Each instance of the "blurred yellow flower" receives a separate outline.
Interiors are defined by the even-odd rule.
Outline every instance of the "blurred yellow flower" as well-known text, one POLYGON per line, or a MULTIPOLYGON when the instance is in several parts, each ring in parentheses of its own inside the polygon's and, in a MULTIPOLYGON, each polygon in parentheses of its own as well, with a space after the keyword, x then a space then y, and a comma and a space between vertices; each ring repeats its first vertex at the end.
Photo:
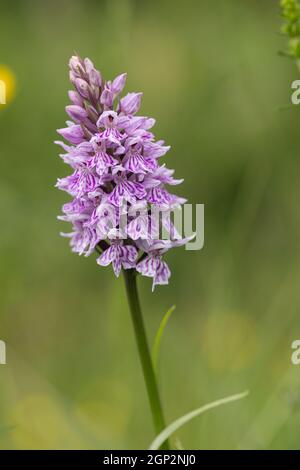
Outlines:
POLYGON ((16 78, 12 70, 7 66, 3 64, 0 64, 0 110, 1 108, 1 104, 8 104, 14 99, 16 91, 16 78))

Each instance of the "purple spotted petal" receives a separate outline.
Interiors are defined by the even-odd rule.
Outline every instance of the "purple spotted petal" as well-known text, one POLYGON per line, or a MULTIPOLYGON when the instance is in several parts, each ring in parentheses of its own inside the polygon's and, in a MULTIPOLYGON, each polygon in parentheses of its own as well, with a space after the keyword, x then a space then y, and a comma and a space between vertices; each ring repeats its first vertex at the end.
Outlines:
POLYGON ((119 257, 115 259, 114 259, 112 263, 114 272, 117 278, 118 277, 119 277, 122 267, 122 262, 120 258, 119 257))
POLYGON ((159 187, 154 187, 148 191, 147 199, 150 203, 158 205, 167 205, 171 202, 171 198, 169 194, 166 190, 159 187))
POLYGON ((107 266, 115 259, 117 251, 117 247, 113 245, 111 246, 103 252, 99 258, 97 258, 97 263, 102 266, 107 266))
POLYGON ((169 268, 166 262, 162 261, 161 256, 156 256, 149 255, 142 261, 136 266, 137 271, 141 273, 142 275, 153 278, 152 291, 156 285, 161 285, 168 284, 168 281, 171 275, 169 268))
POLYGON ((156 270, 156 260, 154 257, 148 256, 146 258, 137 264, 136 269, 136 270, 144 276, 150 277, 154 277, 156 270))
POLYGON ((128 245, 127 246, 123 246, 121 247, 122 253, 122 257, 121 255, 122 262, 124 269, 129 269, 134 267, 138 254, 136 247, 128 245))
POLYGON ((110 195, 108 199, 108 201, 114 205, 115 206, 121 206, 124 199, 128 197, 127 192, 126 190, 123 182, 118 183, 110 195))
POLYGON ((126 232, 128 235, 132 240, 136 240, 140 238, 146 239, 149 237, 150 231, 150 223, 148 215, 143 215, 137 217, 128 224, 126 228, 126 232))
POLYGON ((171 273, 167 263, 160 259, 158 259, 157 262, 155 276, 154 274, 153 280, 152 291, 153 291, 156 285, 164 285, 168 284, 171 273))
POLYGON ((104 172, 108 171, 109 168, 117 164, 117 160, 110 155, 105 152, 99 152, 90 160, 89 164, 93 169, 94 167, 96 171, 99 175, 103 175, 104 172))
POLYGON ((142 155, 136 154, 131 154, 133 155, 129 155, 124 164, 124 168, 129 171, 133 173, 145 173, 152 170, 153 166, 151 161, 147 161, 142 155))

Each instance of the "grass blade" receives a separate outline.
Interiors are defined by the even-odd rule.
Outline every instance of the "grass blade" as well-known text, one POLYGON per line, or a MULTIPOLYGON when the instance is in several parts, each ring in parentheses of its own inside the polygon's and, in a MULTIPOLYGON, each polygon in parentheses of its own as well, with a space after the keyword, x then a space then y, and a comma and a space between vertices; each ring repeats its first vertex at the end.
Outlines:
POLYGON ((245 397, 249 394, 249 391, 245 391, 245 392, 229 396, 215 401, 205 405, 197 409, 192 411, 181 417, 176 420, 164 429, 154 440, 150 445, 149 450, 158 450, 164 441, 169 438, 172 434, 185 424, 194 418, 200 415, 209 410, 231 402, 239 400, 245 397))
POLYGON ((156 335, 155 338, 152 351, 152 357, 153 365, 155 372, 157 372, 158 362, 159 353, 160 347, 161 342, 164 331, 169 319, 176 307, 174 304, 166 313, 162 319, 160 324, 156 335))

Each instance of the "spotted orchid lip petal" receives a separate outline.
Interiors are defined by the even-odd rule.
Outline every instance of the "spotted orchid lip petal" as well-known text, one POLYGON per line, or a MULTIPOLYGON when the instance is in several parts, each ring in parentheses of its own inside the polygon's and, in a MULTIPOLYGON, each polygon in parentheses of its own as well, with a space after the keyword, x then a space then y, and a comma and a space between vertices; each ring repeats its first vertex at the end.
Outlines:
POLYGON ((111 246, 105 250, 97 260, 97 263, 102 266, 107 266, 112 263, 115 274, 118 278, 122 267, 125 269, 129 269, 135 266, 135 264, 138 254, 137 249, 133 246, 124 246, 122 241, 118 240, 117 242, 112 242, 111 246))
POLYGON ((138 272, 145 276, 153 278, 152 291, 153 291, 156 285, 163 285, 168 284, 169 279, 171 275, 170 269, 165 261, 163 261, 161 255, 156 254, 154 255, 148 255, 144 260, 137 264, 136 269, 138 272))
POLYGON ((76 55, 70 58, 70 80, 74 88, 68 92, 71 103, 66 107, 66 111, 71 119, 65 127, 57 131, 67 142, 55 141, 65 152, 60 155, 64 162, 70 166, 73 171, 71 175, 58 179, 56 187, 70 194, 73 200, 63 205, 62 214, 58 219, 72 224, 72 231, 62 235, 69 238, 72 251, 88 257, 101 241, 105 240, 108 246, 97 259, 97 263, 102 266, 111 265, 116 276, 119 276, 122 269, 136 269, 141 275, 153 278, 153 286, 167 284, 172 273, 162 256, 170 249, 185 244, 191 239, 180 238, 170 220, 164 220, 164 229, 170 236, 170 240, 159 240, 159 223, 149 211, 153 207, 167 212, 184 203, 185 199, 172 194, 167 190, 167 186, 179 184, 184 180, 173 178, 174 171, 159 163, 160 159, 171 149, 161 140, 155 140, 154 134, 149 131, 155 124, 154 118, 136 115, 141 105, 142 93, 130 92, 121 97, 127 78, 127 73, 121 74, 111 81, 104 81, 100 73, 89 58, 82 59, 76 55), (144 255, 142 261, 138 261, 142 252, 144 255), (122 223, 125 216, 125 227, 122 223))
POLYGON ((145 216, 139 216, 137 217, 128 224, 126 228, 126 232, 128 235, 132 240, 143 239, 147 239, 149 236, 149 225, 150 221, 148 215, 143 215, 145 216))

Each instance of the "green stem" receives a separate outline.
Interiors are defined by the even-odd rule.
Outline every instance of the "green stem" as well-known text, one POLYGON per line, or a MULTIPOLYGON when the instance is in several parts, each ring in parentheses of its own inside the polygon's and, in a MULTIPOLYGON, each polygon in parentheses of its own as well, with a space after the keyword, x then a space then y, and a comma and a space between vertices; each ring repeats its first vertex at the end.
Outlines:
MULTIPOLYGON (((136 279, 136 273, 134 269, 123 270, 124 275, 128 300, 135 333, 136 340, 137 344, 147 390, 155 429, 156 433, 159 434, 166 427, 159 395, 156 379, 150 354, 146 336, 144 324, 139 301, 136 279)), ((162 449, 169 450, 171 449, 167 440, 162 447, 162 449)))

